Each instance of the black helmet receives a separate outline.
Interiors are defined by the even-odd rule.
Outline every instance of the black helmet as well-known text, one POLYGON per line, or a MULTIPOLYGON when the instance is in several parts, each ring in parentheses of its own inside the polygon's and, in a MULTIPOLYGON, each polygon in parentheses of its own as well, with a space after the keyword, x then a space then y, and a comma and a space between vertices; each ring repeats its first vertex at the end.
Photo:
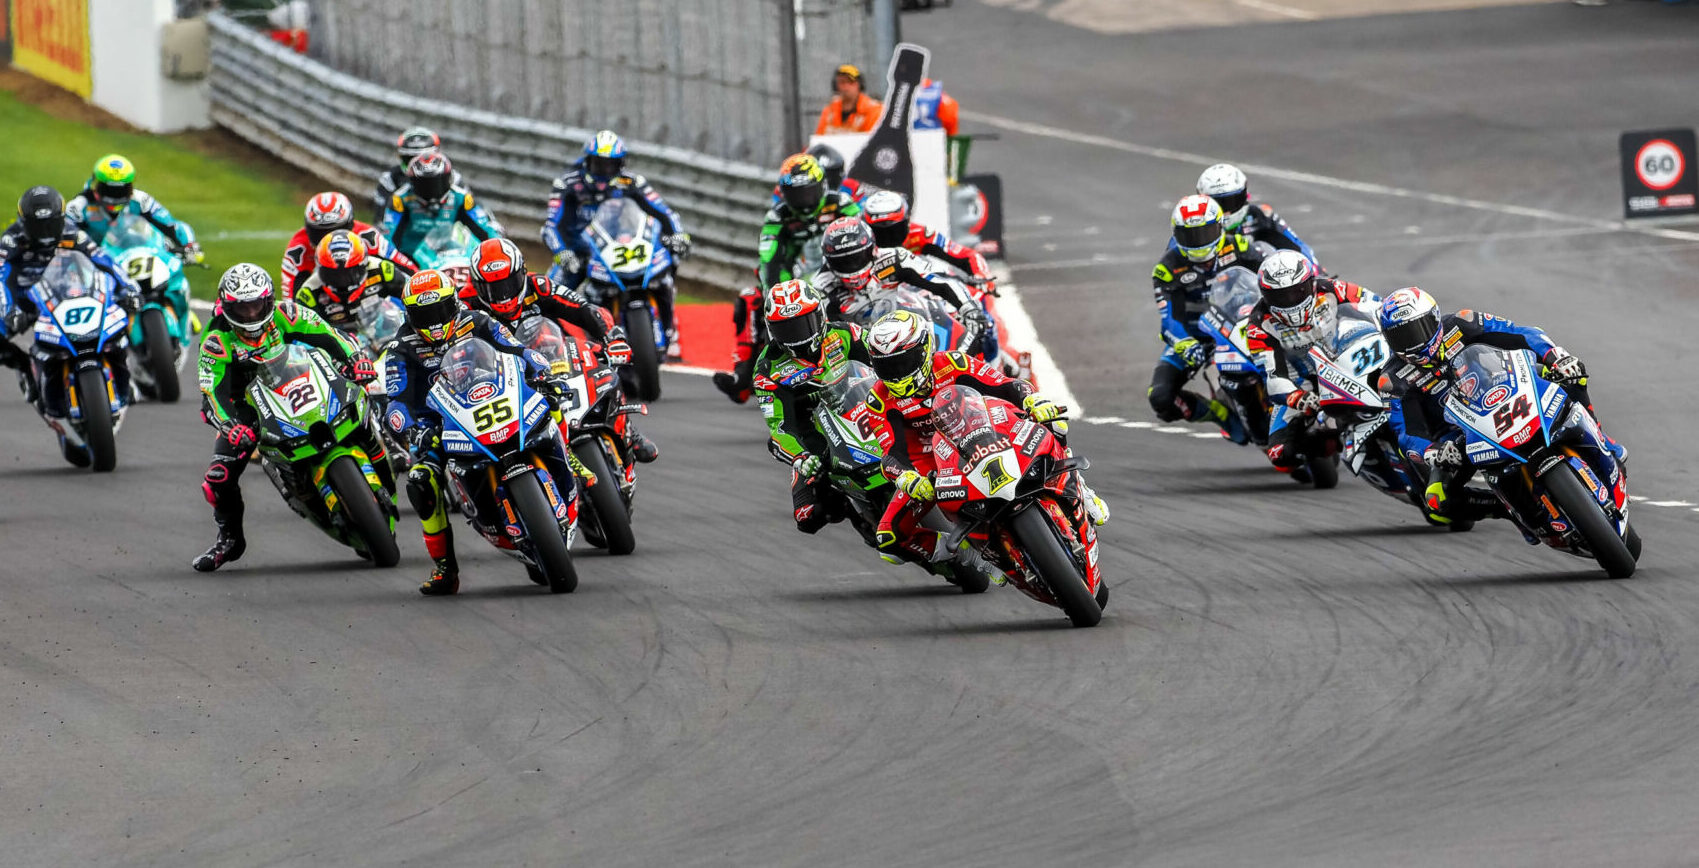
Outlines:
POLYGON ((865 222, 856 217, 843 217, 828 225, 822 240, 822 254, 828 269, 849 287, 858 290, 865 287, 871 281, 876 250, 874 238, 871 230, 865 222))
POLYGON ((18 202, 18 217, 25 234, 32 242, 38 245, 57 243, 63 235, 65 223, 63 196, 55 189, 48 186, 38 186, 28 189, 18 202))
POLYGON ((824 143, 816 143, 808 148, 806 153, 814 157, 824 174, 826 190, 836 190, 841 188, 844 182, 846 170, 846 161, 838 150, 824 143))
POLYGON ((447 157, 438 151, 429 151, 414 158, 408 165, 407 173, 412 190, 427 202, 439 202, 450 193, 453 177, 453 168, 447 157))
POLYGON ((427 127, 415 126, 404 130, 397 139, 397 151, 400 165, 404 168, 416 157, 428 151, 440 149, 440 139, 436 133, 427 127))
POLYGON ((780 169, 779 184, 782 200, 790 210, 800 215, 811 216, 819 212, 826 192, 824 171, 818 162, 809 154, 797 154, 787 159, 780 169))

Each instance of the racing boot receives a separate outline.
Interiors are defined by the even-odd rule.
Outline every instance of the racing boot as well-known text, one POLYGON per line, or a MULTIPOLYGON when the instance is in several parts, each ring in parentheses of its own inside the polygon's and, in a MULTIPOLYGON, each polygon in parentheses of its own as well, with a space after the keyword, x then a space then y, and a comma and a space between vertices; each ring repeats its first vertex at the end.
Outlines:
POLYGON ((91 456, 85 446, 74 444, 67 438, 61 435, 59 441, 63 457, 73 466, 85 469, 91 465, 91 456))
POLYGON ((1081 480, 1080 485, 1088 518, 1094 527, 1100 527, 1106 524, 1110 517, 1110 510, 1106 503, 1096 494, 1092 488, 1081 480))
POLYGON ((677 364, 683 362, 682 351, 679 342, 679 335, 676 327, 666 329, 667 346, 665 357, 667 363, 677 364))
POLYGON ((658 447, 648 438, 641 433, 635 426, 628 423, 626 430, 626 444, 630 449, 635 460, 640 463, 652 463, 659 457, 658 447))
POLYGON ((1000 587, 1007 584, 1008 578, 1004 571, 984 558, 967 540, 962 540, 954 556, 954 564, 957 568, 981 572, 989 578, 992 584, 1000 587))
POLYGON ((732 372, 716 372, 713 376, 714 385, 736 404, 746 404, 753 392, 753 360, 744 360, 737 363, 732 372))
POLYGON ((1243 445, 1249 442, 1249 434, 1243 422, 1235 412, 1222 401, 1211 399, 1200 407, 1202 418, 1194 417, 1187 421, 1201 421, 1206 418, 1217 423, 1221 429, 1223 436, 1238 445, 1243 445))
POLYGON ((191 565, 197 572, 212 572, 226 564, 240 558, 245 552, 245 542, 240 515, 231 515, 220 516, 215 513, 215 521, 218 527, 218 536, 213 545, 205 552, 193 560, 191 565))
POLYGON ((427 550, 433 561, 434 567, 431 577, 419 586, 420 593, 427 596, 440 596, 453 595, 459 591, 458 565, 453 551, 452 532, 446 526, 443 531, 436 533, 424 533, 424 539, 427 550))

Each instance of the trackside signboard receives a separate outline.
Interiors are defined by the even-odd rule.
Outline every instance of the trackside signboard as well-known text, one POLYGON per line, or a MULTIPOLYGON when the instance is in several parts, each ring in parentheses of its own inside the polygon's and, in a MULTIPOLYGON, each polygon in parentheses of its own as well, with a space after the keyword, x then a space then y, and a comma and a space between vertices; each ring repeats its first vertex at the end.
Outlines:
POLYGON ((1699 167, 1695 167, 1695 132, 1691 129, 1670 129, 1664 130, 1625 132, 1620 138, 1625 214, 1629 218, 1699 213, 1699 167))

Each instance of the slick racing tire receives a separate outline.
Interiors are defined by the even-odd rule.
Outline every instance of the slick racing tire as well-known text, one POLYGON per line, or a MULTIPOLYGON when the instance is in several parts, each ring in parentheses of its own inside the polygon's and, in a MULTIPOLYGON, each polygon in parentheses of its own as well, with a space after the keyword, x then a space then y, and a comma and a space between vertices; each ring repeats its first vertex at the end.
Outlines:
POLYGON ((95 371, 84 371, 77 379, 78 398, 83 418, 83 433, 93 472, 110 472, 115 468, 117 460, 114 423, 106 378, 95 371))
POLYGON ((661 386, 659 366, 659 353, 654 340, 654 326, 649 307, 627 309, 626 314, 628 340, 632 349, 632 367, 636 379, 638 396, 642 401, 649 402, 657 400, 661 393, 661 386))
POLYGON ((1337 487, 1339 479, 1339 464, 1336 456, 1327 455, 1306 458, 1306 463, 1311 475, 1313 487, 1318 490, 1325 490, 1337 487))
POLYGON ((579 488, 587 494, 603 547, 612 555, 628 555, 634 551, 636 543, 630 516, 616 477, 597 439, 589 439, 572 446, 574 453, 596 478, 596 484, 579 488))
POLYGON ((1632 576, 1636 568, 1636 560, 1627 543, 1616 531, 1595 498, 1589 492, 1572 466, 1565 462, 1555 466, 1541 478, 1551 496, 1585 541, 1598 563, 1611 578, 1622 579, 1632 576))
POLYGON ((399 548, 385 512, 366 477, 351 457, 344 455, 333 460, 327 471, 327 478, 338 499, 339 504, 355 533, 362 541, 375 566, 385 568, 394 567, 399 561, 399 548))
POLYGON ((1046 512, 1037 504, 1032 504, 1016 516, 1012 523, 1014 532, 1030 562, 1049 588, 1064 612, 1075 627, 1090 627, 1100 623, 1102 608, 1089 590, 1083 575, 1061 541, 1046 512))
POLYGON ((1628 550, 1637 563, 1642 549, 1642 542, 1639 534, 1632 524, 1625 522, 1624 542, 1628 550))
POLYGON ((535 473, 524 473, 508 481, 507 486, 513 505, 537 558, 551 593, 569 593, 576 589, 578 581, 565 536, 539 480, 535 473))
POLYGON ((141 327, 149 372, 154 382, 154 389, 159 401, 163 403, 176 403, 180 398, 181 391, 179 377, 175 365, 175 355, 162 310, 154 307, 141 312, 141 327))

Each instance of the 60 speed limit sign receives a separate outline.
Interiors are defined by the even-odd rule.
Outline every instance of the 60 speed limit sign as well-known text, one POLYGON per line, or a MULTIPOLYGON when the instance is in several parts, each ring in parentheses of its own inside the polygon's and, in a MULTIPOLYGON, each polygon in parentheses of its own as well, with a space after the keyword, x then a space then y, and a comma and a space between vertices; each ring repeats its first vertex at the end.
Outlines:
POLYGON ((1682 153, 1675 144, 1665 139, 1655 139, 1641 146, 1635 157, 1635 168, 1638 179, 1648 188, 1661 191, 1673 187, 1682 177, 1685 171, 1686 162, 1682 153))
POLYGON ((1692 129, 1666 129, 1624 133, 1620 138, 1621 168, 1625 213, 1629 217, 1641 217, 1699 213, 1699 174, 1695 165, 1695 135, 1692 129))

